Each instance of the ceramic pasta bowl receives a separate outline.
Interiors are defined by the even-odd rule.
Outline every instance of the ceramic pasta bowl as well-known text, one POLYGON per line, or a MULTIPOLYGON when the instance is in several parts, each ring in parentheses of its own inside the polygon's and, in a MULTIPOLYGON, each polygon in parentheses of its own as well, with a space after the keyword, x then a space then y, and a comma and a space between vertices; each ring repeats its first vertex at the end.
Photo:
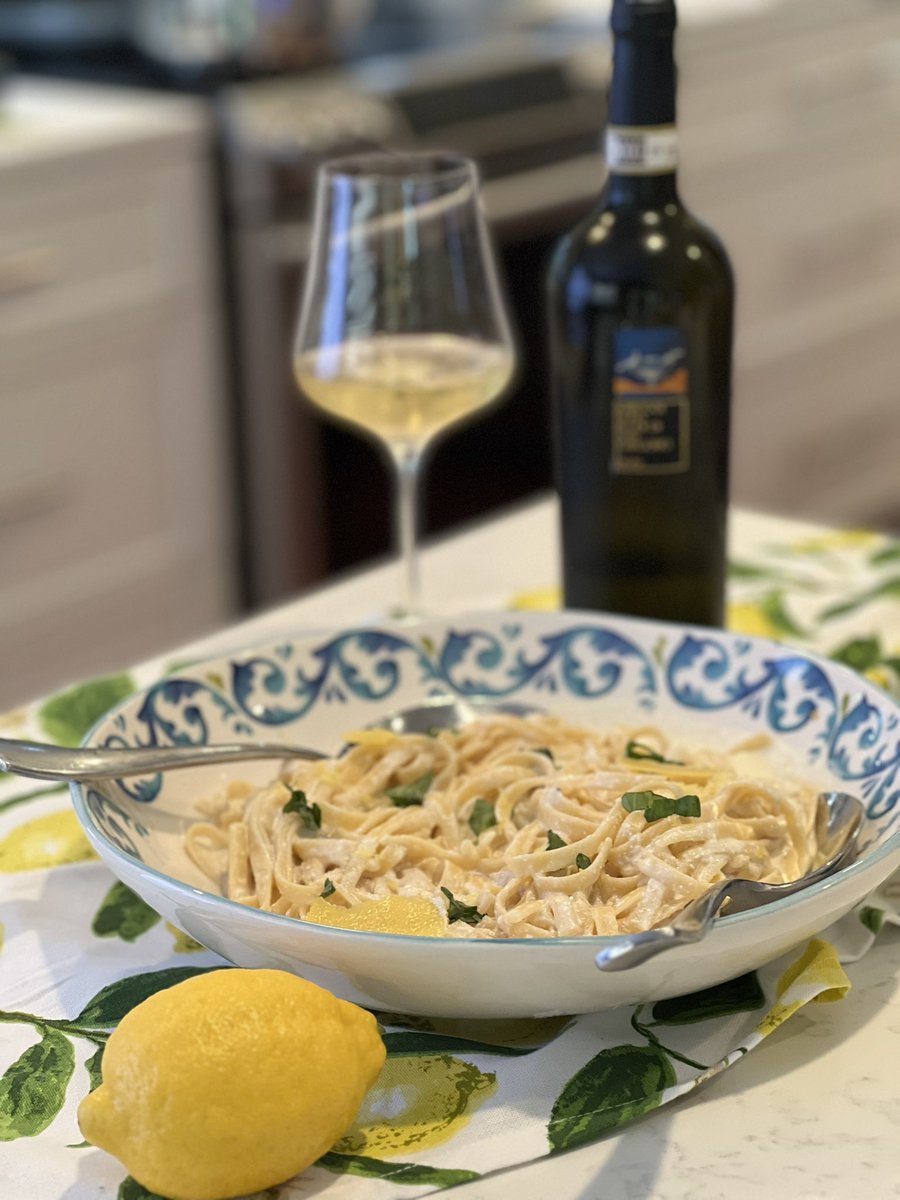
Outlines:
POLYGON ((857 860, 833 877, 755 911, 720 916, 703 942, 673 949, 626 973, 600 973, 593 960, 607 938, 432 938, 349 931, 259 911, 220 896, 184 851, 184 832, 197 817, 197 801, 218 792, 230 778, 262 784, 274 776, 278 764, 262 762, 184 770, 101 785, 72 785, 74 804, 89 840, 117 876, 173 924, 236 965, 289 969, 356 1003, 388 1011, 469 1018, 573 1014, 666 998, 710 986, 759 967, 830 926, 900 866, 900 710, 894 700, 844 666, 775 643, 701 628, 570 611, 460 615, 402 628, 376 627, 287 639, 202 662, 155 683, 108 712, 85 741, 100 745, 162 745, 260 739, 290 741, 336 754, 347 732, 430 696, 461 696, 532 705, 586 725, 653 724, 694 745, 725 749, 748 736, 765 733, 784 768, 822 788, 853 792, 863 800, 866 813, 857 860))

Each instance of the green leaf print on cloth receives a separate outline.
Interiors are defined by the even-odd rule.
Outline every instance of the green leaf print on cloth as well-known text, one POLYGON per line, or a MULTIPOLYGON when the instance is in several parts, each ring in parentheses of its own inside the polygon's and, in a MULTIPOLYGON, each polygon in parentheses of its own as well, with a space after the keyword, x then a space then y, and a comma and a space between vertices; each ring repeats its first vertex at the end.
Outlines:
POLYGON ((518 1057, 532 1054, 548 1045, 570 1027, 574 1019, 569 1017, 494 1019, 478 1019, 428 1018, 374 1010, 374 1014, 381 1025, 402 1026, 399 1030, 383 1033, 383 1039, 389 1056, 436 1055, 456 1052, 507 1057, 518 1057))
POLYGON ((870 564, 878 566, 900 560, 900 542, 894 542, 872 553, 869 559, 870 564))
POLYGON ((130 976, 105 986, 89 1001, 75 1020, 82 1025, 105 1028, 115 1025, 130 1009, 157 992, 193 976, 217 969, 208 967, 177 967, 130 976))
POLYGON ((486 1047, 504 1047, 536 1050, 549 1044, 570 1027, 577 1018, 566 1016, 531 1018, 484 1018, 476 1019, 436 1017, 402 1014, 381 1010, 371 1010, 381 1025, 399 1026, 419 1033, 428 1033, 446 1037, 457 1038, 486 1047))
MULTIPOLYGON (((4 811, 28 802, 41 799, 50 795, 63 793, 68 791, 68 784, 60 784, 58 785, 46 786, 30 791, 17 793, 0 801, 0 812, 4 811)), ((0 780, 13 777, 0 771, 0 780)))
POLYGON ((877 637, 861 637, 851 639, 831 652, 831 656, 834 660, 842 663, 859 672, 863 672, 880 663, 882 659, 881 640, 877 637))
POLYGON ((808 636, 806 632, 792 615, 788 606, 788 600, 784 592, 780 590, 773 590, 762 597, 759 603, 762 614, 765 619, 778 636, 803 639, 808 636))
POLYGON ((402 1056, 433 1055, 442 1053, 463 1052, 513 1057, 523 1056, 534 1053, 539 1047, 509 1046, 478 1042, 460 1037, 455 1037, 415 1031, 401 1031, 384 1034, 383 1040, 389 1056, 402 1056))
POLYGON ((852 638, 831 651, 830 657, 865 675, 874 682, 888 691, 897 694, 900 683, 900 654, 886 651, 879 636, 852 638))
POLYGON ((679 997, 655 1003, 652 1008, 652 1017, 654 1024, 678 1025, 695 1023, 755 1010, 764 1007, 765 997, 756 972, 749 972, 723 984, 679 997))
POLYGON ((0 1079, 0 1141, 9 1141, 19 1137, 37 1135, 49 1126, 63 1106, 67 1087, 74 1070, 75 1060, 72 1044, 67 1037, 53 1029, 46 1029, 39 1042, 25 1050, 0 1079))
POLYGON ((95 915, 92 925, 92 931, 99 937, 117 936, 126 942, 133 942, 141 935, 157 924, 161 919, 160 915, 141 898, 122 882, 116 882, 108 891, 95 915))
POLYGON ((660 1104, 664 1090, 676 1083, 676 1075, 668 1055, 656 1045, 642 1046, 625 1044, 608 1048, 599 1052, 569 1080, 553 1107, 547 1130, 552 1152, 560 1152, 587 1143, 651 1110, 660 1104))
POLYGON ((70 688, 49 698, 39 707, 37 717, 47 735, 60 745, 77 746, 97 721, 111 708, 136 690, 136 684, 131 675, 125 673, 103 678, 70 688))
POLYGON ((220 968, 172 968, 131 976, 103 987, 73 1020, 49 1018, 26 1012, 0 1011, 0 1024, 21 1024, 34 1026, 41 1034, 40 1042, 28 1048, 7 1070, 0 1080, 0 1142, 43 1132, 61 1110, 66 1098, 66 1089, 74 1071, 75 1059, 72 1037, 84 1038, 98 1047, 85 1064, 92 1090, 99 1084, 102 1053, 110 1028, 138 1003, 155 993, 193 975, 220 968))
POLYGON ((873 934, 877 935, 883 927, 885 919, 884 911, 874 906, 864 906, 858 914, 860 922, 873 934))
POLYGON ((95 1052, 86 1060, 84 1065, 89 1077, 89 1090, 92 1091, 96 1089, 102 1081, 102 1059, 105 1048, 105 1044, 99 1046, 95 1052))
POLYGON ((858 593, 849 600, 826 608, 820 615, 820 620, 824 622, 833 620, 853 613, 875 601, 883 599, 900 599, 900 575, 885 580, 868 589, 858 593))
POLYGON ((335 1173, 377 1178, 396 1183, 411 1185, 432 1185, 436 1188, 447 1188, 480 1179, 479 1173, 467 1169, 438 1168, 422 1164, 387 1162, 359 1155, 351 1155, 334 1152, 328 1152, 318 1160, 317 1165, 335 1173))
POLYGON ((856 670, 894 696, 900 696, 900 576, 896 573, 900 555, 900 541, 873 532, 846 530, 811 530, 773 537, 764 521, 753 536, 742 538, 739 558, 730 565, 728 593, 728 626, 733 632, 764 636, 814 650, 856 670))
POLYGON ((655 1027, 688 1025, 736 1016, 762 1008, 765 1003, 765 994, 754 971, 724 983, 693 993, 655 1003, 652 1007, 650 1022, 645 1022, 641 1017, 647 1005, 641 1004, 634 1009, 630 1023, 635 1032, 646 1038, 649 1043, 667 1054, 673 1059, 693 1069, 702 1071, 709 1070, 709 1066, 663 1042, 655 1032, 655 1027))
POLYGON ((120 1185, 117 1192, 117 1200, 167 1200, 167 1198, 150 1191, 129 1175, 120 1185))

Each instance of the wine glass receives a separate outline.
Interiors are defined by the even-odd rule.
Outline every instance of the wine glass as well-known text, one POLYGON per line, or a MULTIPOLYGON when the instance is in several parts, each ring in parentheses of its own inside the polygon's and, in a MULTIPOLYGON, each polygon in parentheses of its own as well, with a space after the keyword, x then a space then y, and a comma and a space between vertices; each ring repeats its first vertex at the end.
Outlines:
POLYGON ((327 415, 372 434, 387 450, 396 472, 397 531, 405 584, 400 614, 413 617, 422 611, 416 545, 418 486, 424 452, 437 434, 497 400, 513 376, 514 348, 491 243, 479 202, 479 180, 474 162, 460 155, 378 152, 330 160, 319 169, 311 246, 294 349, 295 376, 302 392, 327 415))

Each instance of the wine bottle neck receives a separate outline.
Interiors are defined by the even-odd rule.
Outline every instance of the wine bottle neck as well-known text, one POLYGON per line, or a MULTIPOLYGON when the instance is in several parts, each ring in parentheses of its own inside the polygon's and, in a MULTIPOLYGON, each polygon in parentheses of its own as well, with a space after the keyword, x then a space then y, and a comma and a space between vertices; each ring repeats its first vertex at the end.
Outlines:
POLYGON ((609 200, 620 203, 663 204, 677 199, 676 176, 678 153, 676 118, 676 70, 674 53, 675 9, 670 0, 615 0, 612 23, 614 45, 605 151, 609 174, 609 200))
POLYGON ((680 205, 676 174, 674 170, 664 174, 640 176, 621 174, 611 171, 608 177, 605 194, 606 203, 614 207, 632 207, 644 210, 661 209, 671 204, 680 205))

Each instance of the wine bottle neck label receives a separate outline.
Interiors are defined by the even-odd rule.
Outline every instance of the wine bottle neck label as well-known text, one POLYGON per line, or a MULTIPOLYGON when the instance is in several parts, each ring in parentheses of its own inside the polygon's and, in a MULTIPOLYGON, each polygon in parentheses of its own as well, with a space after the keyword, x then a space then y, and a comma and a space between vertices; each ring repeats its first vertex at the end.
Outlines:
POLYGON ((690 468, 690 409, 686 347, 681 332, 673 327, 623 328, 615 333, 610 440, 611 451, 610 470, 617 475, 684 473, 690 468))
POLYGON ((609 171, 627 175, 655 175, 673 173, 678 167, 678 144, 677 129, 675 125, 655 126, 619 126, 611 125, 606 128, 605 141, 605 155, 609 171))

